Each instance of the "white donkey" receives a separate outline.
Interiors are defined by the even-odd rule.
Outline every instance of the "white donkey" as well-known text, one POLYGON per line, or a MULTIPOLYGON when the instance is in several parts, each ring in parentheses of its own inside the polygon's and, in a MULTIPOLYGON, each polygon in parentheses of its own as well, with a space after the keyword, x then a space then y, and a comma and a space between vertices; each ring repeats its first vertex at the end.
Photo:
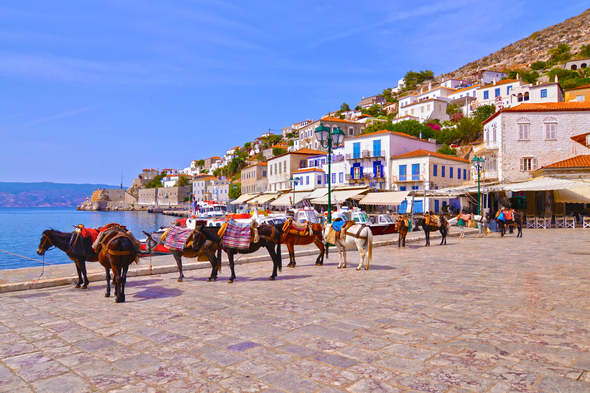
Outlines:
MULTIPOLYGON (((368 270, 372 259, 372 250, 373 236, 369 226, 356 224, 346 229, 342 228, 339 240, 334 238, 334 242, 339 254, 339 263, 338 268, 347 268, 346 253, 347 247, 356 246, 360 254, 360 262, 356 270, 361 270, 366 256, 367 260, 365 270, 368 270)), ((330 225, 327 225, 324 229, 324 239, 328 240, 330 229, 330 225)))

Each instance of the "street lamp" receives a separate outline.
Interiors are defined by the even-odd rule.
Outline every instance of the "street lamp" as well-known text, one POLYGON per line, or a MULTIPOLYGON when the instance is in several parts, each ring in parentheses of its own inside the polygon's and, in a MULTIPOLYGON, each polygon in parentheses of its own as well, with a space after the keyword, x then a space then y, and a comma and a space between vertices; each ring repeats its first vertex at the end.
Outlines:
POLYGON ((481 157, 473 156, 475 157, 471 160, 473 168, 477 170, 478 182, 478 215, 481 215, 481 210, 480 203, 481 205, 480 198, 480 172, 483 167, 484 161, 485 160, 481 157))
POLYGON ((289 179, 292 185, 293 189, 293 197, 292 204, 294 210, 295 208, 295 186, 299 184, 300 181, 299 178, 293 178, 293 176, 289 179))
POLYGON ((315 130, 315 135, 321 146, 328 149, 328 208, 327 223, 330 224, 331 222, 331 157, 332 149, 336 148, 341 145, 344 139, 345 135, 343 131, 338 127, 331 132, 330 133, 330 128, 323 126, 320 122, 320 124, 315 130))

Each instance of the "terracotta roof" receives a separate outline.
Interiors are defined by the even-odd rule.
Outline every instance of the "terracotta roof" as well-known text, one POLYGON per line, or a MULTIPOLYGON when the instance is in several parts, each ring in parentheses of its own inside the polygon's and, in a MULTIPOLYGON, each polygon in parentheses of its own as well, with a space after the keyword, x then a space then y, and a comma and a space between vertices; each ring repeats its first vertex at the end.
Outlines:
POLYGON ((437 98, 429 98, 431 99, 420 100, 410 104, 404 106, 400 108, 400 110, 408 107, 427 102, 434 101, 438 101, 447 103, 448 102, 437 98))
POLYGON ((486 85, 480 88, 481 89, 492 88, 495 86, 507 84, 509 83, 520 82, 520 80, 514 79, 504 79, 506 80, 497 81, 496 84, 491 83, 493 84, 486 85))
POLYGON ((588 85, 585 85, 569 89, 565 90, 568 91, 582 89, 586 89, 590 88, 590 84, 586 84, 588 85))
POLYGON ((564 160, 560 161, 544 166, 539 169, 550 168, 590 168, 590 155, 578 155, 578 156, 564 160))
POLYGON ((590 132, 589 132, 587 133, 586 133, 578 135, 571 137, 572 140, 580 144, 585 147, 589 147, 586 144, 586 139, 588 134, 589 136, 590 132))
POLYGON ((392 119, 394 120, 396 119, 400 119, 408 117, 418 118, 418 116, 412 115, 406 115, 392 119))
POLYGON ((319 120, 320 122, 327 121, 332 121, 348 123, 356 123, 351 121, 338 118, 329 116, 330 117, 325 117, 319 120))
POLYGON ((464 88, 456 90, 452 94, 458 93, 461 92, 475 88, 477 88, 481 85, 477 84, 474 84, 474 85, 464 88))
POLYGON ((312 172, 316 171, 323 172, 324 172, 324 170, 320 168, 303 168, 293 172, 294 173, 312 172))
POLYGON ((562 111, 590 111, 590 102, 581 102, 571 101, 569 102, 536 103, 523 103, 514 107, 505 108, 497 112, 484 121, 483 124, 487 123, 496 117, 501 113, 508 112, 539 112, 562 111))
POLYGON ((348 138, 344 141, 363 137, 385 134, 391 134, 400 136, 412 139, 419 140, 432 143, 433 142, 427 141, 429 140, 422 139, 406 134, 388 130, 382 130, 371 133, 365 134, 364 134, 348 138))
POLYGON ((278 155, 269 159, 269 161, 289 154, 293 154, 312 155, 327 155, 327 153, 317 150, 307 148, 303 148, 292 152, 287 152, 280 155, 278 155))
POLYGON ((406 158, 418 157, 425 156, 431 156, 446 159, 458 161, 464 163, 469 163, 469 161, 458 157, 444 154, 435 152, 428 151, 421 149, 419 149, 414 151, 396 156, 391 157, 391 159, 406 158))

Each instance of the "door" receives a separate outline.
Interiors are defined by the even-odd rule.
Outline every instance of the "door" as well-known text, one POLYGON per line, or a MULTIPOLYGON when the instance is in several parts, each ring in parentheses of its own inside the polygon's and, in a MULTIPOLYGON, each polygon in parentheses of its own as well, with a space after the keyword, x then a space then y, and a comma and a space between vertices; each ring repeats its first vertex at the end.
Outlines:
POLYGON ((406 214, 407 208, 407 200, 404 200, 400 205, 398 211, 399 214, 406 214))
POLYGON ((423 213, 423 201, 419 200, 415 200, 414 203, 414 213, 423 213))

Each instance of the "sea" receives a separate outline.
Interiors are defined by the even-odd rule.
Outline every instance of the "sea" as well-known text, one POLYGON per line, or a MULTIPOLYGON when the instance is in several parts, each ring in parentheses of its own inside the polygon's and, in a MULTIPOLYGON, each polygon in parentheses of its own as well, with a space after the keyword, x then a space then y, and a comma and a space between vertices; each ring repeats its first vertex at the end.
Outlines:
MULTIPOLYGON (((99 211, 78 211, 74 208, 16 208, 0 207, 0 270, 28 267, 42 267, 43 257, 36 254, 43 231, 47 229, 54 229, 64 232, 72 232, 74 226, 81 224, 90 228, 97 228, 110 223, 116 223, 124 225, 130 230, 138 240, 145 237, 142 231, 150 232, 158 229, 162 226, 168 226, 178 218, 156 213, 121 211, 115 212, 99 211), (7 252, 37 260, 34 261, 5 253, 7 252)), ((61 264, 72 263, 65 253, 58 249, 53 248, 45 253, 44 261, 51 264, 61 264)))

